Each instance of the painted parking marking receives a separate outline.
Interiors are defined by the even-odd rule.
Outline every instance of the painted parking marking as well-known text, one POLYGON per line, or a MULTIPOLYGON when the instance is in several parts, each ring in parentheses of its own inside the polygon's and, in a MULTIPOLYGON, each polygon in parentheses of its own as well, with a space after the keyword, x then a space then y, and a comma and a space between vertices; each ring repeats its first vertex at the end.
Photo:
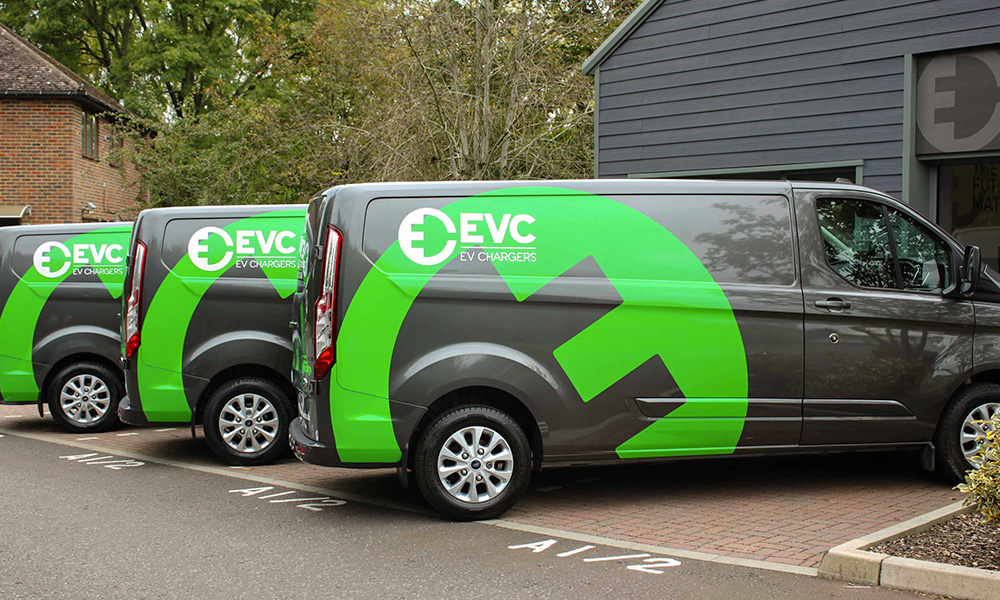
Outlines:
POLYGON ((592 545, 586 545, 579 548, 570 551, 564 552, 557 554, 557 558, 558 557, 562 558, 571 556, 588 550, 596 548, 596 546, 592 545))
POLYGON ((163 428, 154 430, 158 432, 163 432, 174 431, 177 429, 173 427, 168 427, 170 428, 163 428))
POLYGON ((246 498, 255 497, 259 500, 266 500, 270 503, 294 503, 296 507, 315 512, 320 512, 327 508, 336 507, 346 505, 345 501, 324 496, 286 498, 284 496, 298 493, 297 489, 273 493, 263 496, 258 495, 277 489, 273 486, 264 486, 262 487, 248 488, 229 490, 229 493, 237 493, 246 498))
POLYGON ((91 436, 93 437, 87 437, 77 438, 78 441, 87 441, 100 439, 100 438, 96 436, 91 436))
POLYGON ((2 434, 0 434, 0 438, 6 437, 2 434))
POLYGON ((583 559, 584 562, 601 562, 621 560, 626 560, 640 558, 645 558, 652 555, 645 553, 639 554, 625 555, 604 557, 588 558, 583 559))
POLYGON ((295 493, 294 491, 288 491, 284 492, 267 495, 268 496, 263 496, 259 499, 268 499, 287 495, 295 493))
POLYGON ((10 419, 23 418, 23 415, 5 415, 5 419, 6 418, 10 419))
MULTIPOLYGON (((594 556, 581 559, 585 563, 593 563, 623 561, 629 561, 633 563, 625 566, 627 570, 657 575, 665 573, 663 569, 680 566, 681 562, 677 559, 665 557, 653 557, 648 553, 635 553, 635 554, 601 556, 594 556), (634 562, 639 559, 645 559, 640 562, 634 562)), ((560 542, 555 539, 548 539, 539 541, 507 546, 512 550, 529 550, 533 553, 543 553, 560 542)), ((556 554, 557 558, 568 558, 586 552, 598 549, 597 545, 587 544, 582 546, 556 554)))
POLYGON ((134 436, 139 435, 139 434, 135 432, 130 432, 128 433, 119 433, 115 435, 118 437, 134 436))
POLYGON ((64 455, 59 457, 79 464, 96 465, 117 471, 127 468, 132 468, 144 466, 145 462, 132 459, 127 459, 118 458, 112 455, 101 455, 98 453, 88 453, 90 454, 72 455, 64 455))

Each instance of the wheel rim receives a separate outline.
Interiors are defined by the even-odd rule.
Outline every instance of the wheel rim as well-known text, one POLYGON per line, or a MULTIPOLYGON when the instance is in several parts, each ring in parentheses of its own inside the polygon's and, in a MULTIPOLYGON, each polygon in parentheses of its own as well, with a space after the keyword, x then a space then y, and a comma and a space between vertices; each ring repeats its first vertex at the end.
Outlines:
POLYGON ((441 447, 437 461, 438 477, 445 490, 454 498, 463 502, 475 504, 491 500, 503 493, 514 473, 514 459, 509 445, 503 436, 488 427, 476 426, 461 429, 452 434, 441 447))
POLYGON ((231 398, 224 406, 218 419, 218 429, 227 446, 239 453, 249 454, 259 452, 269 447, 276 437, 279 427, 278 413, 273 404, 265 397, 255 394, 242 394, 231 398))
POLYGON ((65 383, 60 393, 60 405, 63 413, 68 420, 80 424, 91 424, 100 420, 108 411, 112 402, 111 391, 103 380, 96 375, 85 373, 74 376, 65 383))
POLYGON ((971 465, 978 466, 979 461, 977 454, 983 439, 990 430, 990 425, 977 423, 977 421, 988 421, 1000 412, 1000 403, 991 402, 976 406, 964 419, 960 432, 960 442, 962 451, 965 458, 971 465))

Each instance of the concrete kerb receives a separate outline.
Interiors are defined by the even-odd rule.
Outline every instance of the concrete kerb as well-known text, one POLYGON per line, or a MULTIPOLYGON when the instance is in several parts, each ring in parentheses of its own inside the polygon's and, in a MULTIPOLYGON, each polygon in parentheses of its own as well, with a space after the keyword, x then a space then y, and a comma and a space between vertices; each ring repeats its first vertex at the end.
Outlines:
POLYGON ((837 546, 826 553, 820 566, 818 575, 825 578, 845 580, 851 582, 946 596, 957 599, 974 600, 997 600, 1000 587, 1000 572, 979 569, 890 556, 882 553, 872 552, 866 550, 882 542, 894 540, 925 531, 960 514, 971 512, 975 508, 962 506, 962 501, 947 506, 837 546))

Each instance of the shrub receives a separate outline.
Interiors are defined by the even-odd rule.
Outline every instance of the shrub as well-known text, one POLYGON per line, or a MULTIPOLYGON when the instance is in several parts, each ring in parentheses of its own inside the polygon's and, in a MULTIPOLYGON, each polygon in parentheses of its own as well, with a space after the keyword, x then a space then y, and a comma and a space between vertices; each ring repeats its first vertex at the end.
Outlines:
POLYGON ((1000 412, 992 417, 990 421, 980 421, 979 423, 985 425, 986 436, 977 452, 976 461, 980 467, 971 470, 966 474, 965 483, 959 484, 956 489, 969 494, 963 503, 968 506, 976 505, 978 510, 987 520, 1000 526, 1000 412))

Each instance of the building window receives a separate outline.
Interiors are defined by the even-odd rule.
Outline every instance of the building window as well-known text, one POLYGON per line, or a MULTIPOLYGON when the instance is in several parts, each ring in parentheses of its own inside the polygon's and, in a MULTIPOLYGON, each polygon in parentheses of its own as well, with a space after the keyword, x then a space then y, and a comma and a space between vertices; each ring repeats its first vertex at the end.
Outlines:
POLYGON ((124 150, 124 136, 119 127, 111 126, 110 145, 108 156, 108 161, 111 167, 120 167, 122 164, 122 158, 124 150))
POLYGON ((984 159, 977 162, 940 165, 938 180, 938 220, 940 225, 953 234, 961 244, 979 246, 982 252, 983 261, 995 270, 1000 269, 1000 162, 995 159, 984 159))
POLYGON ((82 152, 83 156, 94 159, 98 159, 98 119, 96 115, 84 112, 82 124, 82 152))

